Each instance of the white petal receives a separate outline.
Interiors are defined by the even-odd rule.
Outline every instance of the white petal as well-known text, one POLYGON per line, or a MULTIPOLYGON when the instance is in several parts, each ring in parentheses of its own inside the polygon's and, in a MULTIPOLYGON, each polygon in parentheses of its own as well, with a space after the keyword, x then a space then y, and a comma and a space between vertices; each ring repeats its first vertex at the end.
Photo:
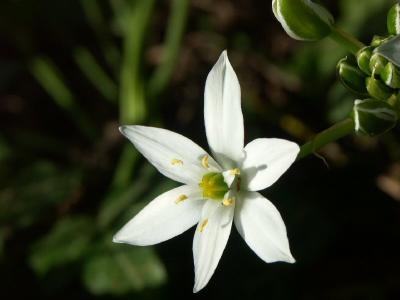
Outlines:
POLYGON ((276 208, 272 203, 257 192, 242 192, 236 204, 234 221, 237 229, 250 248, 263 260, 269 263, 279 261, 294 263, 295 261, 290 251, 285 225, 280 214, 276 208))
POLYGON ((233 162, 238 161, 242 158, 243 152, 244 138, 243 117, 241 107, 241 95, 240 86, 236 75, 228 59, 226 51, 224 51, 208 75, 205 88, 205 101, 204 112, 206 133, 209 145, 216 158, 224 167, 229 168, 234 166, 233 162))
POLYGON ((218 165, 211 156, 208 159, 209 169, 204 168, 201 162, 203 157, 208 154, 199 146, 189 139, 181 135, 168 130, 153 127, 139 126, 120 126, 121 133, 126 136, 143 155, 164 175, 176 181, 188 184, 192 184, 196 185, 200 182, 203 175, 208 172, 221 170, 218 165))
POLYGON ((234 205, 228 206, 223 206, 220 201, 208 200, 206 204, 204 205, 201 218, 195 233, 193 245, 193 251, 195 271, 195 284, 192 292, 198 292, 208 283, 217 266, 227 242, 230 234, 234 210, 234 205), (207 220, 207 224, 205 225, 205 220, 207 220))
POLYGON ((291 165, 295 160, 300 149, 296 143, 281 139, 270 138, 272 139, 263 138, 254 140, 245 146, 245 157, 241 169, 242 185, 243 189, 250 191, 256 191, 264 189, 272 185, 291 165))
POLYGON ((172 238, 182 233, 197 223, 200 219, 202 208, 205 202, 199 189, 191 186, 184 185, 164 193, 159 196, 152 201, 144 208, 132 219, 114 236, 113 241, 119 243, 125 243, 135 245, 143 246, 156 244, 172 238), (182 195, 186 195, 187 199, 183 200, 184 197, 178 198, 182 195))

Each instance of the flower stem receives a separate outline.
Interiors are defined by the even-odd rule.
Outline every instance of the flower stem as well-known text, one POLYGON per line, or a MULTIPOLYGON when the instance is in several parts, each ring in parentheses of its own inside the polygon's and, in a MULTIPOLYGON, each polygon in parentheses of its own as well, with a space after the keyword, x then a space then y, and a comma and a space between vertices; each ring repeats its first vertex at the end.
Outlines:
POLYGON ((163 91, 168 84, 177 62, 179 58, 180 49, 185 30, 188 13, 189 4, 189 0, 173 0, 171 8, 171 13, 168 24, 162 57, 162 60, 160 64, 156 69, 148 85, 148 90, 150 98, 155 99, 163 91))
POLYGON ((141 68, 143 59, 143 47, 148 36, 147 29, 150 23, 156 0, 140 0, 135 2, 135 6, 128 6, 124 23, 125 25, 123 32, 123 59, 121 67, 120 84, 120 122, 123 124, 132 124, 141 122, 146 118, 147 110, 147 105, 145 97, 145 91, 143 73, 141 68))
POLYGON ((319 149, 324 146, 345 136, 354 132, 354 122, 350 117, 344 120, 323 131, 319 133, 310 141, 301 146, 300 151, 297 157, 297 160, 301 159, 309 155, 315 153, 319 149))
POLYGON ((333 26, 335 27, 332 28, 332 32, 329 37, 337 43, 344 47, 345 48, 353 54, 356 54, 359 50, 365 46, 365 45, 352 35, 338 27, 333 26))

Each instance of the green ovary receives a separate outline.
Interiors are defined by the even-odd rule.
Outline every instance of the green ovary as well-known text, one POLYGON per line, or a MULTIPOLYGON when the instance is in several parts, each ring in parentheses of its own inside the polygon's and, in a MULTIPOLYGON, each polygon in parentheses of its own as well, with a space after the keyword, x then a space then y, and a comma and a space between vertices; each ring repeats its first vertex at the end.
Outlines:
POLYGON ((227 184, 225 182, 222 173, 213 172, 212 173, 208 173, 203 176, 201 181, 199 184, 200 187, 203 191, 203 197, 209 198, 211 199, 218 200, 223 199, 224 196, 229 189, 227 184))

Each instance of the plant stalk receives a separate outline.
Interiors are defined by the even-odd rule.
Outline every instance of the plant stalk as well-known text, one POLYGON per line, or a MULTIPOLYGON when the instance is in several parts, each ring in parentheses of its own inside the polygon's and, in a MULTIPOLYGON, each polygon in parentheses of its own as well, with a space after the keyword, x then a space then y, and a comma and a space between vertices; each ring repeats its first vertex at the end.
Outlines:
POLYGON ((301 146, 300 151, 296 159, 299 160, 309 155, 315 153, 319 149, 324 146, 341 138, 354 132, 354 122, 350 117, 344 120, 323 131, 319 133, 310 141, 301 146))
POLYGON ((334 26, 332 29, 332 33, 329 37, 334 41, 345 48, 350 52, 355 55, 361 48, 365 47, 365 45, 352 35, 349 33, 338 27, 334 26))

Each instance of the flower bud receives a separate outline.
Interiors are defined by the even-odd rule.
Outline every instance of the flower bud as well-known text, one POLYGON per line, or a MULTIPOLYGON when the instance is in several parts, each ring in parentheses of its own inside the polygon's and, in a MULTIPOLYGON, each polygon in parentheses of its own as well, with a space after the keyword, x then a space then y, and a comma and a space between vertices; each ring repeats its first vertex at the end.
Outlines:
POLYGON ((382 71, 380 75, 381 78, 386 85, 392 88, 396 89, 400 88, 400 72, 398 68, 391 63, 389 62, 382 71))
POLYGON ((398 92, 397 94, 393 94, 386 102, 397 112, 398 116, 400 116, 400 95, 398 92))
POLYGON ((389 34, 393 35, 397 35, 400 34, 400 4, 398 3, 397 2, 389 11, 387 17, 387 27, 389 34))
POLYGON ((345 57, 338 62, 337 66, 337 70, 338 76, 344 86, 354 93, 362 95, 368 95, 368 93, 365 84, 365 75, 358 67, 354 65, 350 62, 348 57, 345 57))
POLYGON ((398 116, 394 109, 390 105, 383 101, 371 99, 367 99, 365 100, 356 100, 354 106, 353 111, 353 115, 355 126, 355 132, 362 134, 366 134, 370 136, 381 134, 393 128, 396 124, 398 120, 398 116))
POLYGON ((371 57, 369 65, 370 69, 372 72, 372 74, 376 74, 379 75, 387 64, 387 60, 383 57, 377 53, 374 53, 371 57))
POLYGON ((373 47, 369 46, 368 46, 359 50, 357 54, 356 55, 357 63, 359 67, 365 74, 370 75, 371 75, 370 65, 370 61, 373 53, 373 47))
POLYGON ((391 89, 379 80, 378 80, 373 77, 368 77, 366 80, 366 87, 369 94, 369 95, 375 99, 384 101, 388 99, 393 93, 392 89, 391 89))
POLYGON ((314 41, 322 39, 331 33, 332 27, 334 20, 330 12, 320 5, 312 2, 311 0, 272 0, 272 6, 273 12, 275 16, 289 36, 295 39, 299 40, 314 41))

